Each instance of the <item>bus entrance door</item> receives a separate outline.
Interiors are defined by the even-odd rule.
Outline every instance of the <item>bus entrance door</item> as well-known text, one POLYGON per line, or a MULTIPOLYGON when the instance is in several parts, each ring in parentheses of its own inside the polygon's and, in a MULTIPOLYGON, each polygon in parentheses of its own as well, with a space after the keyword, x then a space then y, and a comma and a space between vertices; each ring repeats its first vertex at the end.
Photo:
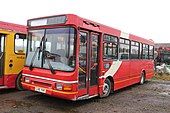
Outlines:
POLYGON ((91 33, 90 42, 90 48, 87 50, 91 50, 87 53, 91 54, 88 56, 89 66, 89 72, 90 70, 89 75, 89 79, 90 77, 89 82, 90 80, 89 94, 90 96, 94 96, 98 94, 98 68, 99 60, 98 62, 99 50, 99 34, 93 33, 91 33))
POLYGON ((82 99, 87 98, 89 98, 98 94, 98 60, 98 50, 99 34, 89 32, 85 31, 81 31, 83 32, 80 32, 80 43, 79 60, 79 79, 78 86, 79 92, 78 90, 78 95, 80 98, 83 97, 82 99))
POLYGON ((5 44, 4 46, 5 42, 4 44, 5 39, 5 35, 4 34, 0 34, 0 85, 4 84, 3 83, 4 69, 4 59, 5 53, 4 55, 4 50, 5 44))

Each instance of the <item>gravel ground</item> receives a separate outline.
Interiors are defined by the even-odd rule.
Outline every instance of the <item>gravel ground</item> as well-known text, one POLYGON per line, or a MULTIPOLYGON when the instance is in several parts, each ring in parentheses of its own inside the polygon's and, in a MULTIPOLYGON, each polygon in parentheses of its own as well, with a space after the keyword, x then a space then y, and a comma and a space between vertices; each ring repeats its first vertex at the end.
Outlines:
POLYGON ((97 98, 81 101, 76 101, 76 102, 59 99, 45 95, 29 91, 18 91, 14 89, 0 90, 0 113, 170 113, 170 81, 169 81, 148 80, 144 85, 139 85, 137 84, 120 90, 115 92, 108 97, 103 99, 97 98))

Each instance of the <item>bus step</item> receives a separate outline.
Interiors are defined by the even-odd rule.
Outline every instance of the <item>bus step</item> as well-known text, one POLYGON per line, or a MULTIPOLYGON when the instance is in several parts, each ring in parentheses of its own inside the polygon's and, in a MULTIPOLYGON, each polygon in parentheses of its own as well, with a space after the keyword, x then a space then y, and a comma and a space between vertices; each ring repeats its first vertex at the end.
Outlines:
POLYGON ((88 99, 89 95, 85 95, 77 98, 79 99, 77 100, 83 100, 88 99))
POLYGON ((86 95, 79 97, 78 96, 78 100, 83 100, 92 98, 98 96, 98 94, 94 95, 91 96, 87 95, 86 95))
POLYGON ((0 89, 5 89, 9 87, 6 86, 0 86, 0 89))

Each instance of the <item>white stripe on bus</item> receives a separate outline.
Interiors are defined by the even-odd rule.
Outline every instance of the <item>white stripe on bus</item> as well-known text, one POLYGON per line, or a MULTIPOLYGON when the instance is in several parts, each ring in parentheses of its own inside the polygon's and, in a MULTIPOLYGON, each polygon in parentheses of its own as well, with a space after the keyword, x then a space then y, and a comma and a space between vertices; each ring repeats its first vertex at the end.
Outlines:
POLYGON ((112 76, 112 78, 119 69, 122 63, 122 61, 116 60, 118 61, 113 61, 111 66, 110 67, 104 75, 99 77, 99 79, 107 78, 108 76, 112 76))
POLYGON ((53 79, 44 77, 37 76, 28 74, 22 74, 22 75, 35 78, 47 80, 56 82, 67 83, 78 83, 78 81, 66 81, 53 79))

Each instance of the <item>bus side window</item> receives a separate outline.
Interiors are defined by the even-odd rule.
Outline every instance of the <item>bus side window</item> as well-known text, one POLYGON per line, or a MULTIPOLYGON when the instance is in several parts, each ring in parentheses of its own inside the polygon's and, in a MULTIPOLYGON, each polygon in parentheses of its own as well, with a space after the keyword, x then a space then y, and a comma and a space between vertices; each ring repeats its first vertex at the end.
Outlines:
POLYGON ((145 44, 143 44, 142 57, 142 59, 149 59, 149 45, 145 44))
POLYGON ((104 61, 109 60, 114 60, 118 59, 118 46, 117 42, 118 38, 116 36, 106 35, 105 33, 103 41, 103 59, 104 61))
POLYGON ((149 46, 149 59, 154 59, 154 47, 153 46, 149 46))
POLYGON ((131 58, 132 59, 139 59, 139 43, 135 41, 131 41, 131 56, 130 54, 131 58))
POLYGON ((26 34, 22 34, 19 33, 15 34, 15 53, 18 54, 25 54, 26 52, 26 44, 27 46, 26 34))
POLYGON ((120 38, 120 46, 119 51, 120 59, 129 59, 130 47, 130 41, 129 40, 120 38))
POLYGON ((5 35, 1 35, 0 33, 0 52, 4 52, 4 47, 5 41, 4 43, 5 39, 5 35))

